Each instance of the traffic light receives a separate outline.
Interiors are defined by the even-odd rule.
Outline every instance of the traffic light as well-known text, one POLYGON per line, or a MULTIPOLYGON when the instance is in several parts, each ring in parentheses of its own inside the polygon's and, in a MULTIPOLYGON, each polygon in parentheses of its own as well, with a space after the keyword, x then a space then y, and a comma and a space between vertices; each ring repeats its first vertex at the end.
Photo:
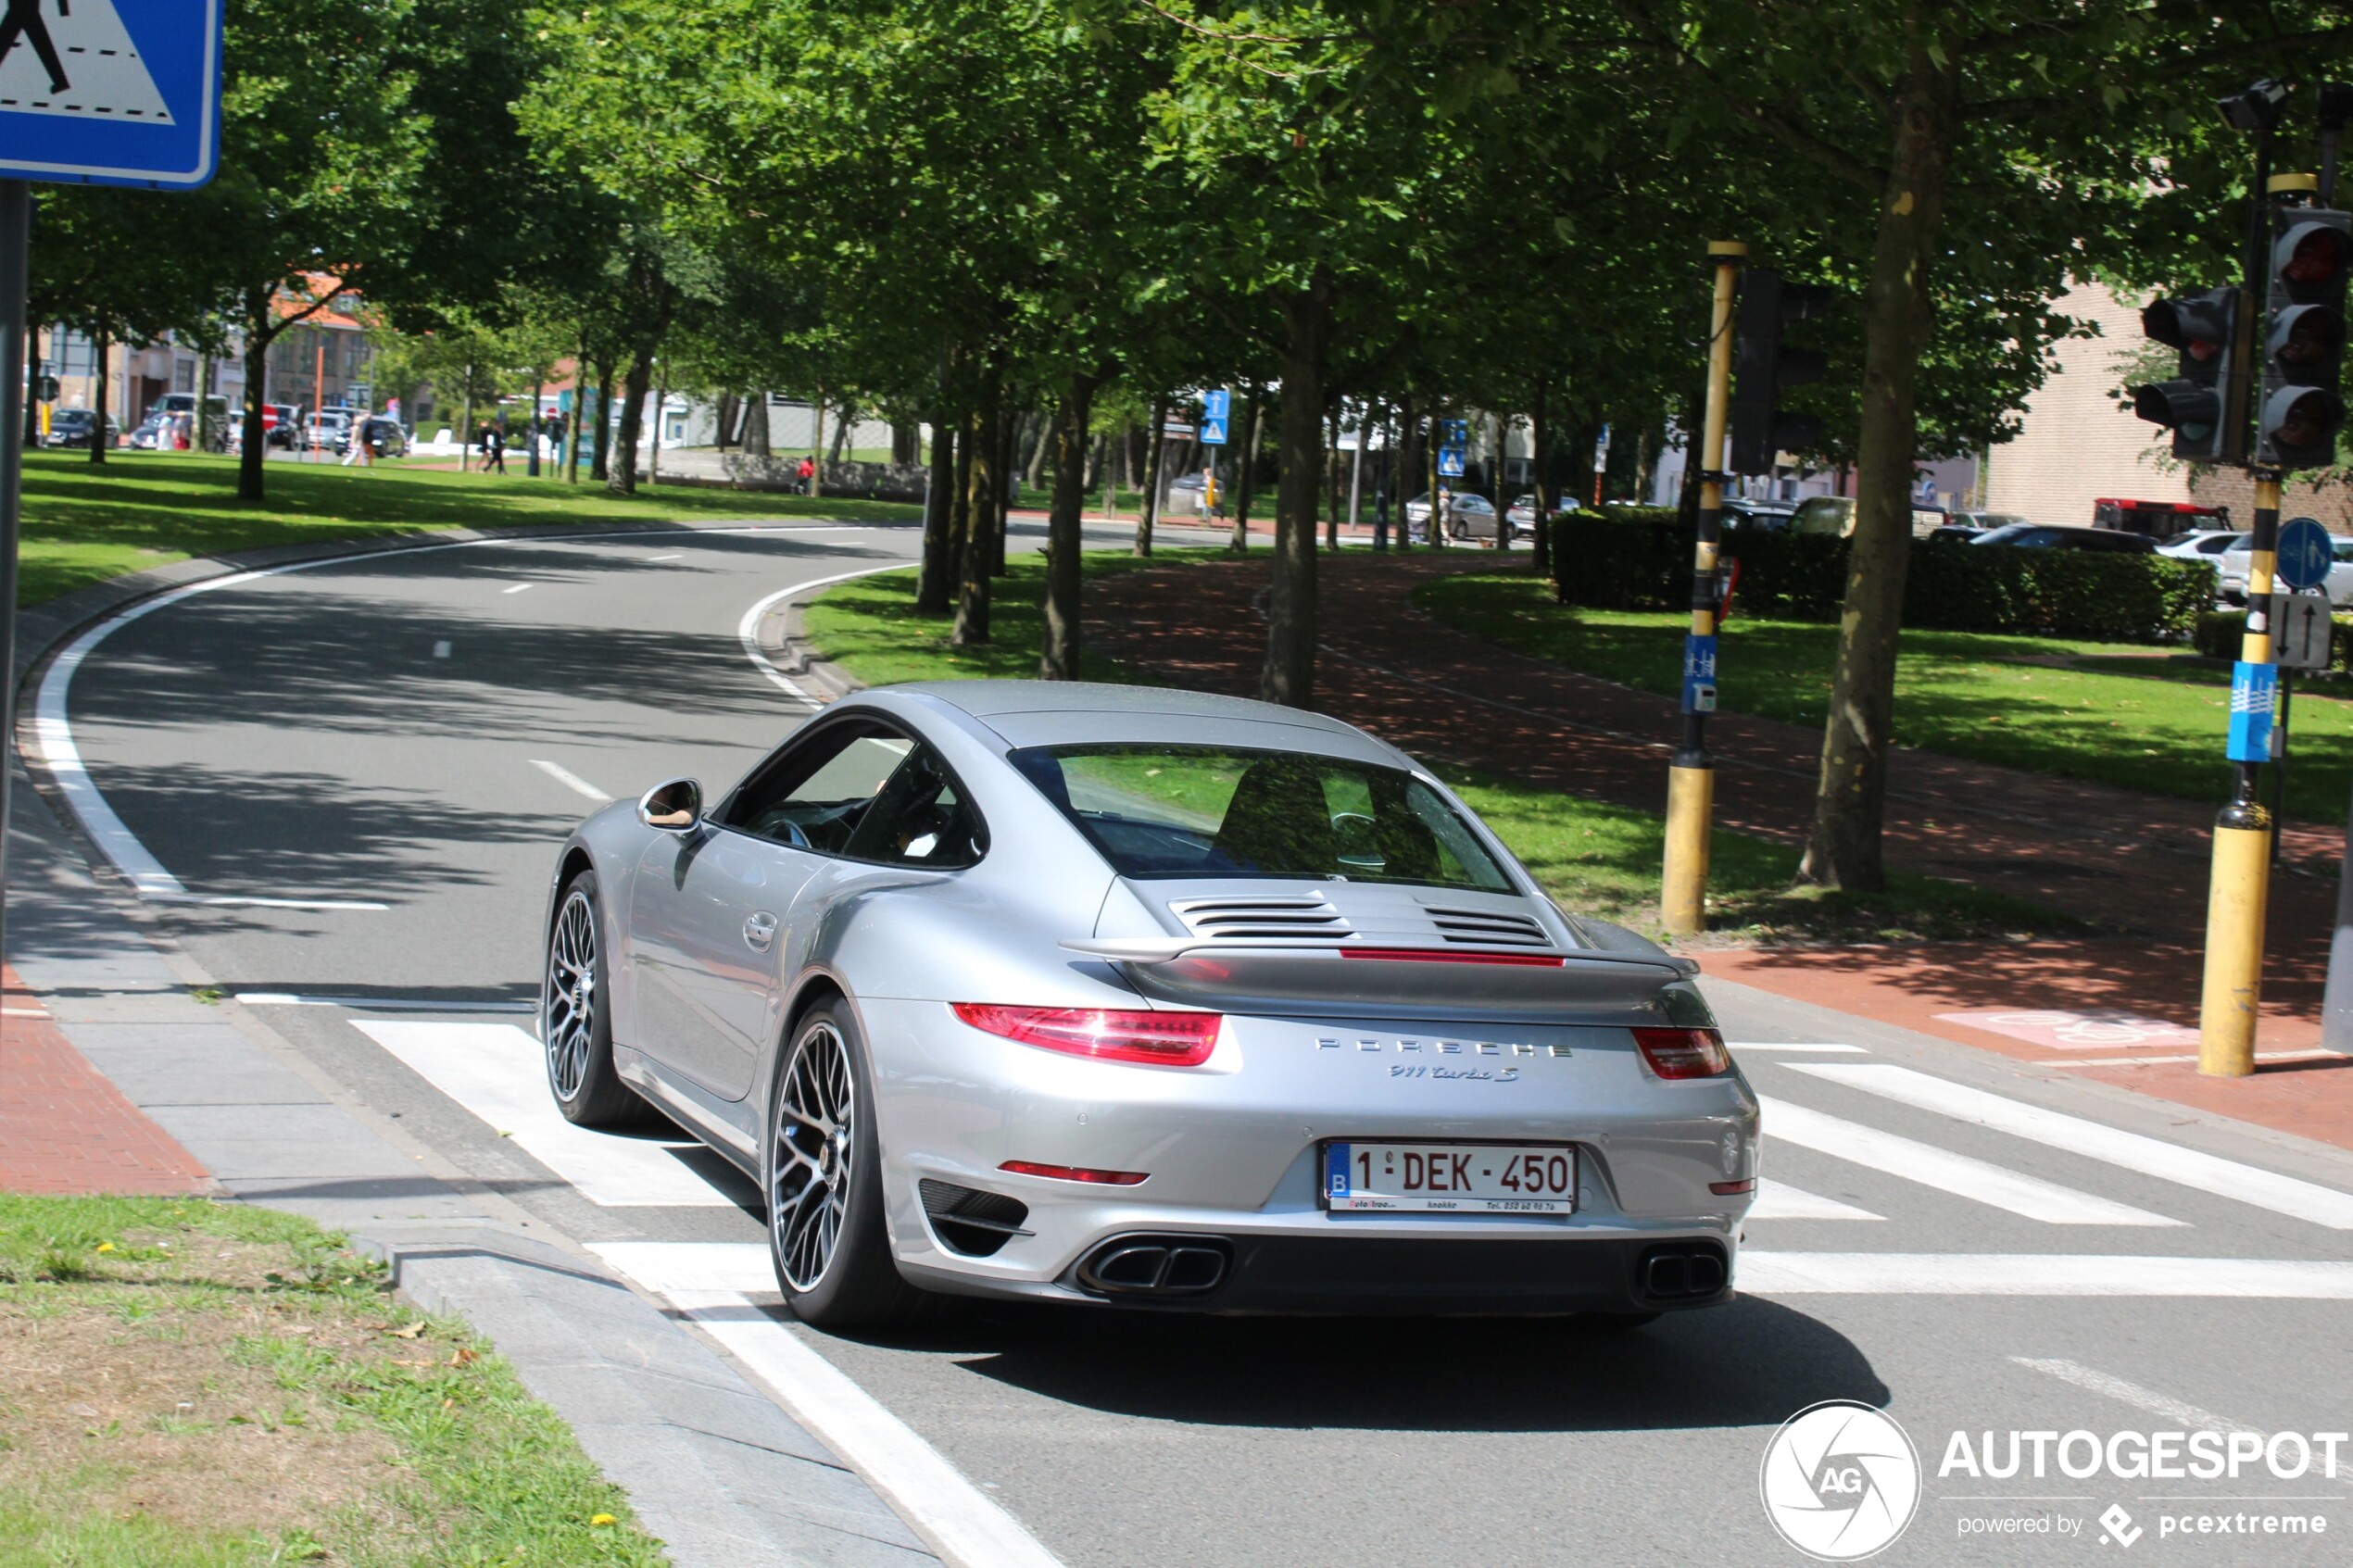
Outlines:
POLYGON ((1826 369, 1824 357, 1815 350, 1781 347, 1782 331, 1788 322, 1824 316, 1834 294, 1826 286, 1788 283, 1777 269, 1752 268, 1743 277, 1736 341, 1736 375, 1731 412, 1730 471, 1742 474, 1770 473, 1778 452, 1803 450, 1819 445, 1822 422, 1815 416, 1783 412, 1778 406, 1782 389, 1819 379, 1826 369))
POLYGON ((2326 467, 2334 462, 2336 435, 2346 413, 2341 390, 2346 342, 2346 307, 2348 267, 2353 265, 2353 213, 2287 205, 2274 210, 2256 458, 2258 465, 2286 470, 2326 467))
POLYGON ((2246 407, 2243 357, 2236 352, 2241 318, 2241 291, 2232 286, 2152 301, 2141 313, 2145 335, 2178 351, 2178 379, 2133 387, 2133 409, 2140 418, 2173 430, 2172 455, 2179 458, 2208 462, 2235 462, 2243 459, 2246 407))

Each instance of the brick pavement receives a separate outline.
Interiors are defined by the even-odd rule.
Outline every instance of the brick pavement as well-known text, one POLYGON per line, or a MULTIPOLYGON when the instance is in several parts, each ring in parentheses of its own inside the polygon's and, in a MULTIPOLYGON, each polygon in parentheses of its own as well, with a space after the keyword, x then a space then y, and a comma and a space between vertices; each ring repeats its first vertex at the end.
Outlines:
POLYGON ((211 1191, 214 1183, 199 1162, 135 1106, 73 1046, 12 968, 5 971, 5 989, 0 991, 0 1191, 48 1195, 176 1195, 211 1191))
MULTIPOLYGON (((1889 864, 2024 897, 2099 923, 2117 935, 2084 939, 1874 947, 1703 950, 1709 973, 2022 1059, 2051 1059, 2052 1051, 1940 1015, 1990 1009, 2114 1010, 2194 1027, 2196 1020, 2212 807, 1914 751, 1899 750, 1892 762, 1885 836, 1889 864)), ((1403 557, 1322 556, 1318 706, 1416 754, 1645 811, 1663 810, 1667 755, 1680 728, 1676 701, 1528 659, 1439 624, 1411 607, 1411 589, 1435 573, 1495 568, 1491 551, 1416 551, 1403 557)), ((1259 554, 1239 562, 1125 574, 1092 585, 1087 633, 1093 645, 1176 684, 1254 696, 1266 632, 1256 604, 1269 563, 1259 554)), ((2291 823, 2272 891, 2260 1051, 2277 1057, 2313 1047, 2334 908, 2338 837, 2328 830, 2291 823)), ((2353 1148, 2353 1060, 2264 1062, 2256 1079, 2236 1085, 2201 1079, 2181 1062, 2072 1070, 2353 1148)), ((1783 844, 1800 843, 1810 817, 1819 730, 1749 716, 1719 713, 1709 728, 1718 763, 1717 822, 1783 844)), ((2068 1060, 2132 1060, 2183 1054, 2181 1045, 2065 1053, 2068 1060)), ((1737 658, 1738 621, 1727 629, 1726 658, 1737 658)))

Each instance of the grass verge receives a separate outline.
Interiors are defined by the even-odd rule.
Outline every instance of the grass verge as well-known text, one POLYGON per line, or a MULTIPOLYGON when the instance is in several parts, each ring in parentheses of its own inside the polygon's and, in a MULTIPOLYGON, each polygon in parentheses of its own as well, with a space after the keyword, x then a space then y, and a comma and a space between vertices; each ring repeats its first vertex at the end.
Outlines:
POLYGON ((382 1267, 351 1254, 305 1219, 261 1210, 186 1199, 0 1197, 0 1568, 234 1568, 287 1562, 366 1568, 658 1568, 666 1554, 635 1525, 622 1493, 599 1476, 560 1418, 526 1395, 510 1367, 455 1322, 424 1318, 392 1298, 382 1267))
MULTIPOLYGON (((2233 771, 2223 756, 2229 675, 2160 659, 2121 659, 2113 646, 2056 638, 1906 629, 1899 660, 1894 724, 1897 744, 1984 762, 2215 804, 2229 796, 2233 771)), ((1441 622, 1536 658, 1662 695, 1678 694, 1688 614, 1595 610, 1557 605, 1546 585, 1529 576, 1478 574, 1435 579, 1416 590, 1415 603, 1441 622)), ((1838 628, 1831 625, 1736 617, 1725 627, 1718 684, 1719 709, 1818 727, 1826 720, 1838 628)), ((2292 816, 2324 823, 2341 821, 2353 771, 2353 701, 2297 690, 2292 709, 2292 761, 2285 782, 2284 809, 2292 816)))
MULTIPOLYGON (((1718 941, 1885 941, 1963 939, 2087 929, 2038 906, 1947 881, 1897 873, 1885 895, 1858 895, 1793 887, 1797 849, 1718 829, 1712 838, 1709 901, 1711 939, 1718 941)), ((1565 907, 1656 935, 1664 822, 1658 815, 1546 791, 1434 760, 1439 772, 1491 825, 1550 894, 1565 907)), ((964 650, 948 646, 949 621, 912 613, 912 572, 882 573, 827 590, 806 612, 806 633, 816 651, 870 686, 921 680, 1035 677, 1042 632, 1043 559, 1013 560, 992 600, 992 646, 964 650)), ((1151 560, 1099 553, 1084 558, 1088 579, 1186 558, 1217 559, 1223 550, 1168 551, 1151 560)), ((1090 652, 1085 670, 1089 679, 1141 683, 1143 673, 1090 652)))
POLYGON ((280 545, 355 539, 402 532, 629 521, 648 522, 803 516, 887 521, 920 521, 920 507, 673 486, 642 486, 637 497, 610 496, 598 485, 522 474, 484 475, 384 464, 369 470, 274 460, 267 466, 268 499, 251 504, 236 498, 236 462, 221 457, 119 452, 94 466, 82 452, 27 453, 24 464, 20 604, 33 604, 102 579, 184 558, 280 545))

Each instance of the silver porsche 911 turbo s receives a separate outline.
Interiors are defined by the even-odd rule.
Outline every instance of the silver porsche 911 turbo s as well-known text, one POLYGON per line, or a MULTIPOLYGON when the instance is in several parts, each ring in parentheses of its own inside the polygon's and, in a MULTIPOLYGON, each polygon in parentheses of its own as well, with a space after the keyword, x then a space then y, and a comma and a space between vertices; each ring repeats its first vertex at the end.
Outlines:
POLYGON ((1475 815, 1412 759, 1343 723, 1303 711, 1204 695, 1105 685, 973 682, 882 688, 833 705, 711 804, 684 778, 594 815, 565 842, 553 881, 540 1025, 553 1096, 574 1123, 610 1126, 666 1112, 760 1183, 779 1286, 802 1318, 825 1328, 887 1323, 952 1294, 1224 1312, 1582 1313, 1617 1324, 1730 1298, 1739 1229, 1756 1185, 1758 1110, 1682 960, 1625 930, 1561 912, 1475 815))

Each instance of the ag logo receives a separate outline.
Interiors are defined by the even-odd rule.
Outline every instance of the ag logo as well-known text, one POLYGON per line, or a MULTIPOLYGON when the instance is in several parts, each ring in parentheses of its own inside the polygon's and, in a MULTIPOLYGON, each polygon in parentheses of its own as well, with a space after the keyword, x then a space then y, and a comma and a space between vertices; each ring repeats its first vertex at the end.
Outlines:
POLYGON ((1879 1409, 1852 1401, 1830 1400, 1808 1407, 1785 1422, 1768 1445, 1760 1474, 1760 1496, 1768 1519, 1786 1541, 1799 1551, 1821 1561, 1848 1562, 1871 1556, 1894 1542, 1910 1524, 1919 1499, 1920 1466, 1915 1449, 1901 1426, 1879 1409))

